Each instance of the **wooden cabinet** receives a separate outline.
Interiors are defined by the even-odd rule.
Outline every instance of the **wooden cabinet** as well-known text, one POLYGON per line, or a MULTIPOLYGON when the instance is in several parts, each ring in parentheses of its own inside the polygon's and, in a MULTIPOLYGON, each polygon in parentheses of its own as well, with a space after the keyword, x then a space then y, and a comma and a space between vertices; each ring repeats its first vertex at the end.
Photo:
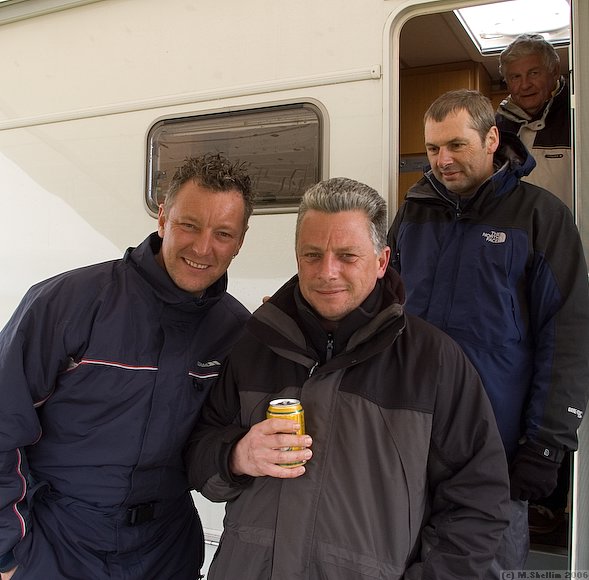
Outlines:
POLYGON ((502 100, 503 101, 509 95, 509 91, 503 91, 499 90, 497 91, 493 91, 490 96, 491 101, 493 105, 494 110, 497 110, 498 107, 502 100))
POLYGON ((399 205, 404 198, 407 189, 421 177, 423 171, 403 171, 403 156, 409 156, 413 158, 425 155, 423 128, 423 115, 435 99, 442 94, 450 90, 462 88, 476 89, 487 96, 491 96, 491 80, 486 70, 482 64, 470 61, 433 66, 400 70, 400 137, 401 171, 399 175, 398 192, 399 205))

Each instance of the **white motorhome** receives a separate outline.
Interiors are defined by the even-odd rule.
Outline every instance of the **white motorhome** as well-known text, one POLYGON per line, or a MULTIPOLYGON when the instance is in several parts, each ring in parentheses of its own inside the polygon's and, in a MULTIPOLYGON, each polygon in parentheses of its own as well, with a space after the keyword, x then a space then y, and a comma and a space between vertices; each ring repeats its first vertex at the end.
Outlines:
MULTIPOLYGON (((454 10, 485 4, 499 8, 498 0, 5 0, 0 1, 0 193, 6 203, 1 238, 0 327, 5 323, 29 285, 67 269, 118 257, 156 228, 154 214, 174 167, 186 156, 212 149, 251 163, 260 197, 243 249, 230 268, 230 291, 252 310, 295 272, 294 241, 295 213, 299 196, 307 185, 329 176, 347 176, 370 184, 386 197, 391 221, 407 185, 416 180, 424 157, 421 120, 425 108, 440 92, 459 87, 477 88, 497 102, 506 94, 498 75, 496 53, 480 54, 454 10)), ((585 243, 589 243, 589 165, 580 163, 589 147, 589 76, 579 74, 589 63, 589 10, 586 0, 568 0, 567 10, 572 17, 572 41, 560 43, 561 60, 572 76, 575 171, 574 211, 585 243)), ((575 463, 569 547, 535 546, 529 567, 560 570, 589 570, 589 427, 585 422, 575 463)), ((214 505, 194 494, 207 532, 209 559, 222 529, 223 505, 214 505)))

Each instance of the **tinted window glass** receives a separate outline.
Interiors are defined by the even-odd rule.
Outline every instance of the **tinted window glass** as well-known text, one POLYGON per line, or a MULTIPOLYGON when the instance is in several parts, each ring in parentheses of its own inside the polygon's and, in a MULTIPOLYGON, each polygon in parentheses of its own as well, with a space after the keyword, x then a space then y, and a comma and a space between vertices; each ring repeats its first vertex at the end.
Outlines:
POLYGON ((321 121, 318 109, 310 104, 291 105, 226 113, 195 116, 160 121, 151 128, 148 137, 148 167, 146 199, 148 208, 155 213, 164 196, 175 170, 187 158, 209 153, 222 153, 234 161, 247 162, 257 196, 255 212, 283 212, 296 210, 302 195, 307 188, 321 179, 321 121))

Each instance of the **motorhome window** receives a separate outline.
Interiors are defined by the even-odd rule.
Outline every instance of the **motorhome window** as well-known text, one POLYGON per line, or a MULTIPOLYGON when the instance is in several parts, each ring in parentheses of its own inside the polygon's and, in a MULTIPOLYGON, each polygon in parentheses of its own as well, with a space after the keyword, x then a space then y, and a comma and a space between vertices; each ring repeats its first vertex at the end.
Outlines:
POLYGON ((148 158, 146 200, 148 209, 155 214, 164 197, 174 172, 186 158, 197 156, 210 152, 225 154, 230 160, 247 162, 257 196, 255 213, 279 213, 296 211, 302 195, 307 188, 321 179, 321 131, 322 124, 319 110, 311 104, 297 104, 242 111, 237 111, 163 120, 154 124, 148 135, 148 158))
POLYGON ((100 0, 0 0, 0 25, 54 12, 99 1, 100 0))

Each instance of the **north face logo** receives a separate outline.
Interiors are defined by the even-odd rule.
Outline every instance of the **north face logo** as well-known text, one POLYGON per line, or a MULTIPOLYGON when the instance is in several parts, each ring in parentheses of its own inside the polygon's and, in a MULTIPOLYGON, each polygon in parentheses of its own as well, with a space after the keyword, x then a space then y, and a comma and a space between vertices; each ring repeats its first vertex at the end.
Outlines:
POLYGON ((482 237, 488 242, 496 244, 504 243, 507 237, 505 232, 497 232, 493 231, 489 233, 482 233, 482 237))

